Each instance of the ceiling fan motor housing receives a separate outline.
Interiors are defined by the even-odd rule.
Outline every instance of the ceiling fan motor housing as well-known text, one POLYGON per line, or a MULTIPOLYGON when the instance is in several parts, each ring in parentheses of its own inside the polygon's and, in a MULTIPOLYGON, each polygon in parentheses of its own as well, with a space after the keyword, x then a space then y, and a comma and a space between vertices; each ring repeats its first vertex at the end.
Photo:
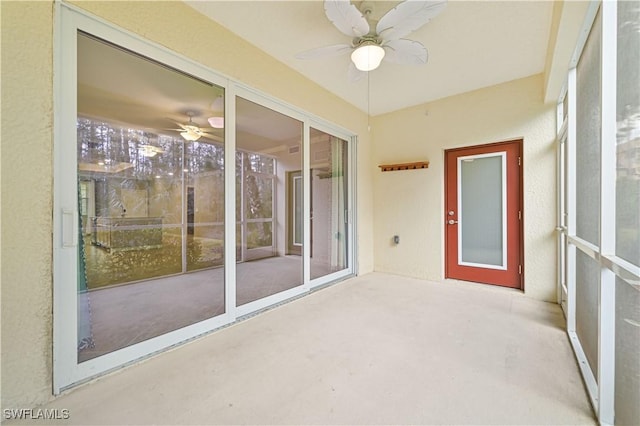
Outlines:
POLYGON ((377 36, 377 34, 373 33, 371 33, 361 37, 354 38, 352 41, 352 45, 355 49, 365 44, 370 44, 372 43, 378 45, 382 45, 383 39, 377 36))

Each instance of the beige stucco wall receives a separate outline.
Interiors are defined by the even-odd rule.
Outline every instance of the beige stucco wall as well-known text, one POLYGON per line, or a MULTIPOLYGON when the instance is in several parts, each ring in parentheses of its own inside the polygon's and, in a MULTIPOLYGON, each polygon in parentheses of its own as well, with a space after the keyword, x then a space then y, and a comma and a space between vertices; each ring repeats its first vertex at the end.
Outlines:
POLYGON ((52 4, 45 2, 3 2, 1 4, 1 162, 1 195, 2 199, 1 248, 1 375, 2 407, 19 405, 25 407, 46 400, 51 391, 52 281, 52 240, 52 103, 52 27, 53 11, 52 4))
POLYGON ((555 105, 543 103, 543 75, 538 75, 444 99, 376 117, 373 122, 374 147, 372 169, 380 164, 410 162, 424 160, 430 161, 429 169, 392 172, 374 171, 374 241, 376 270, 438 281, 444 277, 443 241, 444 183, 444 149, 476 145, 520 138, 524 138, 524 198, 525 292, 528 296, 547 301, 556 301, 555 272, 556 264, 555 227, 555 105), (393 235, 400 235, 400 244, 396 246, 391 241, 393 235))
MULTIPOLYGON (((1 1, 0 5, 2 72, 1 217, 2 341, 1 374, 2 408, 27 408, 51 399, 52 361, 52 196, 53 181, 52 158, 53 87, 52 78, 54 13, 52 1, 1 1)), ((107 20, 180 53, 224 74, 359 134, 358 154, 359 254, 360 273, 373 270, 371 149, 365 114, 331 94, 196 12, 181 2, 135 2, 76 2, 79 6, 107 20)))

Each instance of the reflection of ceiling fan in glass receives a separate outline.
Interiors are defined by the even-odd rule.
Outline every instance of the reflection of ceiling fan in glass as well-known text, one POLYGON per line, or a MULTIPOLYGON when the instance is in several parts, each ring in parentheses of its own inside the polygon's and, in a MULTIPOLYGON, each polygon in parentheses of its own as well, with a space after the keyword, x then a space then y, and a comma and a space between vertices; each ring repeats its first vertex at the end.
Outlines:
POLYGON ((208 118, 207 120, 212 128, 220 129, 224 128, 224 99, 222 95, 216 98, 211 105, 211 109, 213 110, 215 115, 208 118))
POLYGON ((189 117, 189 121, 186 124, 176 123, 180 128, 168 129, 179 132, 184 139, 188 141, 196 141, 202 137, 208 137, 214 139, 219 139, 214 135, 206 132, 204 129, 209 129, 207 128, 202 128, 197 125, 193 122, 193 118, 196 114, 193 112, 187 112, 187 116, 189 117))
POLYGON ((399 4, 376 22, 371 19, 375 2, 363 1, 359 10, 348 0, 324 0, 325 14, 331 23, 344 34, 352 38, 351 43, 326 46, 299 53, 295 58, 302 59, 309 59, 334 56, 350 53, 351 57, 349 76, 352 81, 359 80, 365 72, 375 70, 383 59, 388 62, 417 65, 427 63, 427 49, 419 42, 402 38, 424 25, 446 7, 446 0, 407 0, 399 4))
POLYGON ((158 154, 160 154, 166 152, 162 149, 156 146, 147 144, 143 144, 138 147, 138 151, 142 156, 147 157, 154 157, 158 154))

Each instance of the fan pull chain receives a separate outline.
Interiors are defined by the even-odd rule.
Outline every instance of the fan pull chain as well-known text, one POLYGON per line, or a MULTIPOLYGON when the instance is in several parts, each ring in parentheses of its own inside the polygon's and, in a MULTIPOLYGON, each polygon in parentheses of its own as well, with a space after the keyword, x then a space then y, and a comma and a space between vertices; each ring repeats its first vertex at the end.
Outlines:
POLYGON ((371 129, 370 122, 370 76, 370 72, 367 72, 367 125, 369 133, 371 129))

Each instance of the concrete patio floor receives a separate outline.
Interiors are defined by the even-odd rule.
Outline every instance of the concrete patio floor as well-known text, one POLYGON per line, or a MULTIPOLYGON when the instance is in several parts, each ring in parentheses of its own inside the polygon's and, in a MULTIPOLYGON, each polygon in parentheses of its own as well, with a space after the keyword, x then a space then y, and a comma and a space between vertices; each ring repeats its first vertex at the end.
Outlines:
MULTIPOLYGON (((517 291, 457 281, 430 282, 374 272, 342 282, 280 306, 135 365, 73 389, 43 408, 69 409, 70 419, 23 424, 123 425, 128 424, 572 424, 596 424, 564 327, 564 318, 559 305, 532 300, 517 291)), ((5 424, 22 424, 14 420, 5 424)))

